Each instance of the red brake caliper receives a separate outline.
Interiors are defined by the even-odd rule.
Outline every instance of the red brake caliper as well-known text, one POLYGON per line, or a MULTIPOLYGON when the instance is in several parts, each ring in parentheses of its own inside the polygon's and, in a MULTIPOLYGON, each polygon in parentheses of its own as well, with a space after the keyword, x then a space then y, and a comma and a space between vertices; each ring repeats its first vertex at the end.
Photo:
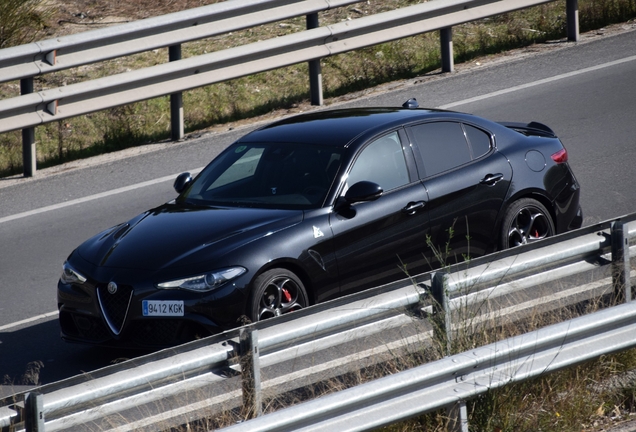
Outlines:
POLYGON ((289 303, 291 301, 292 297, 290 293, 287 289, 283 288, 282 289, 282 293, 285 300, 285 302, 289 303))

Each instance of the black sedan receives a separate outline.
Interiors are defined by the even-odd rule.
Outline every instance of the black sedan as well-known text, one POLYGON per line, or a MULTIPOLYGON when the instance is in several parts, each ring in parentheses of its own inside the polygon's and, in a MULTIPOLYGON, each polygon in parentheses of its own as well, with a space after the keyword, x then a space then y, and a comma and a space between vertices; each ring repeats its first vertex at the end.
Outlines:
POLYGON ((537 240, 582 226, 582 215, 579 203, 579 186, 569 166, 567 152, 552 130, 541 123, 497 123, 468 114, 419 108, 413 99, 400 108, 345 109, 315 112, 281 120, 250 133, 229 146, 193 179, 187 172, 176 179, 177 198, 94 236, 76 248, 66 260, 58 287, 59 320, 63 340, 83 343, 145 347, 169 346, 236 326, 244 315, 252 321, 269 318, 337 297, 431 270, 438 266, 537 240))

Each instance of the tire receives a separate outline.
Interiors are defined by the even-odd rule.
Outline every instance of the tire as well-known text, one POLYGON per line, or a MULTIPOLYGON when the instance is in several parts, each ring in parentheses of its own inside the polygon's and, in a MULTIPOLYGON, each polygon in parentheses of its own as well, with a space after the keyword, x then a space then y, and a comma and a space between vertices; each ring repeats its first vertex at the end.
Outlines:
POLYGON ((290 271, 285 269, 276 268, 267 271, 257 277, 254 282, 251 295, 249 317, 254 322, 302 309, 308 306, 308 297, 304 285, 296 275, 290 271))
POLYGON ((555 229, 553 220, 545 206, 536 200, 529 198, 522 198, 515 202, 507 209, 504 217, 499 241, 501 250, 537 241, 546 238, 555 234, 555 229))

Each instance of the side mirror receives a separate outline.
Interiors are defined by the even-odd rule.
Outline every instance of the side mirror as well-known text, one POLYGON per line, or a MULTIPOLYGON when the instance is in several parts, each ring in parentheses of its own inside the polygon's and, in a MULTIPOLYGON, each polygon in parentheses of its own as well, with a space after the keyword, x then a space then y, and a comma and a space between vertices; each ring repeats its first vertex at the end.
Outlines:
POLYGON ((173 186, 175 190, 178 194, 181 194, 192 181, 192 177, 190 173, 186 172, 181 174, 176 178, 174 183, 173 186))
POLYGON ((350 204, 361 202, 372 201, 380 198, 383 193, 383 190, 381 186, 375 183, 368 181, 360 181, 351 186, 347 191, 344 197, 346 201, 350 204))

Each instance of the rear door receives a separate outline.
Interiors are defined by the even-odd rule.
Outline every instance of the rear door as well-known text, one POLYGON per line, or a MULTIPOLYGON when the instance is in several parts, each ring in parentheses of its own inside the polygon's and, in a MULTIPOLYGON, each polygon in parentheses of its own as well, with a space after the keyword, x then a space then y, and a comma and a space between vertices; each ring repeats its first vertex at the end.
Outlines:
POLYGON ((438 266, 462 261, 470 257, 476 257, 495 250, 497 236, 495 224, 512 179, 512 169, 506 158, 496 151, 492 134, 474 125, 457 121, 435 121, 412 126, 406 129, 416 157, 419 174, 428 193, 429 200, 427 207, 430 219, 430 260, 438 266))

